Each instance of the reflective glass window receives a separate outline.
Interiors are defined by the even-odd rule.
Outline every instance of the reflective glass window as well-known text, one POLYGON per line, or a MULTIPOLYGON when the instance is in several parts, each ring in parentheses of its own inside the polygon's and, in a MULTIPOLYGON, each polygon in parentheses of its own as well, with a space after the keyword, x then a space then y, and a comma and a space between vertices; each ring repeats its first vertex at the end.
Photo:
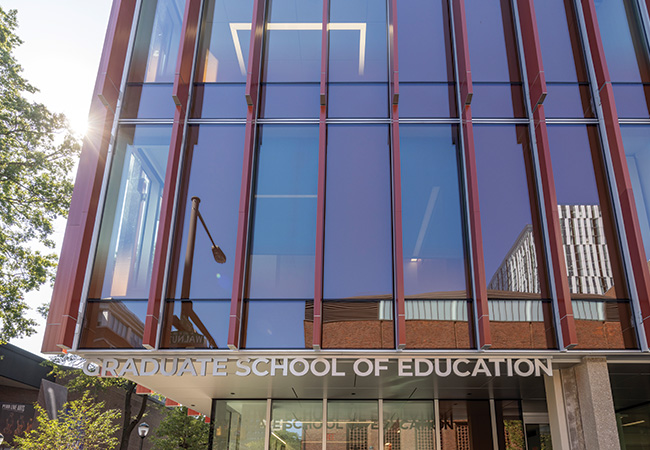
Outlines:
POLYGON ((385 0, 330 0, 329 34, 329 66, 328 117, 388 117, 387 19, 386 4, 385 0))
POLYGON ((204 5, 203 19, 200 30, 200 37, 195 76, 195 90, 191 113, 192 118, 245 118, 247 110, 245 95, 245 88, 250 42, 253 0, 207 0, 204 5))
POLYGON ((446 0, 429 1, 425 0, 406 0, 397 2, 397 11, 400 97, 399 101, 401 117, 455 117, 457 113, 454 83, 454 72, 448 5, 446 0))
POLYGON ((548 134, 564 249, 570 291, 574 298, 627 298, 627 288, 619 255, 618 240, 609 198, 609 189, 603 165, 600 143, 597 127, 585 125, 548 125, 548 134))
MULTIPOLYGON (((453 448, 457 448, 458 436, 462 436, 467 448, 471 449, 486 450, 494 448, 493 439, 490 405, 487 400, 472 401, 460 400, 440 400, 439 404, 441 449, 453 448)), ((498 448, 507 448, 505 445, 498 448)))
POLYGON ((461 197, 457 127, 448 125, 400 125, 400 153, 401 161, 404 286, 406 299, 468 298, 468 291, 464 236, 463 204, 461 197))
POLYGON ((246 449, 255 450, 263 450, 265 441, 267 400, 217 400, 213 409, 212 421, 214 422, 213 447, 216 450, 246 449))
POLYGON ((124 126, 118 131, 105 200, 88 297, 92 299, 148 299, 164 182, 172 128, 165 126, 124 126))
POLYGON ((548 298, 540 230, 535 188, 533 183, 532 160, 528 143, 528 129, 524 126, 500 125, 474 125, 474 132, 482 233, 486 275, 488 284, 488 297, 492 299, 531 299, 548 298))
POLYGON ((407 348, 422 349, 468 349, 473 347, 473 320, 472 302, 467 300, 409 300, 405 301, 406 338, 407 348))
POLYGON ((372 448, 379 449, 384 447, 379 444, 379 428, 378 405, 377 401, 338 401, 332 400, 327 403, 327 421, 328 447, 351 449, 368 449, 372 448))
POLYGON ((250 300, 245 303, 246 311, 244 341, 243 347, 253 349, 272 349, 285 348, 290 349, 311 348, 313 340, 313 301, 287 300, 250 300))
POLYGON ((588 349, 637 349, 638 345, 634 325, 634 320, 629 301, 604 300, 592 299, 573 299, 572 305, 578 341, 577 350, 588 349))
POLYGON ((629 173, 633 190, 637 213, 642 236, 643 237, 646 260, 650 254, 650 127, 646 126, 621 126, 623 140, 629 173))
POLYGON ((252 299, 287 299, 291 298, 312 299, 314 290, 316 217, 318 166, 318 126, 307 125, 303 126, 265 125, 259 128, 256 179, 254 191, 252 227, 246 297, 252 299))
POLYGON ((261 116, 267 118, 290 117, 318 117, 320 110, 320 79, 322 28, 322 0, 271 0, 268 4, 265 42, 264 65, 262 75, 262 95, 261 116))
POLYGON ((238 220, 244 145, 244 126, 232 125, 202 125, 188 127, 186 152, 184 158, 175 226, 173 253, 168 286, 168 298, 181 299, 231 299, 238 220), (189 266, 186 257, 190 230, 193 198, 198 198, 198 213, 195 220, 194 242, 189 266), (226 261, 223 265, 216 262, 212 251, 213 239, 226 256, 226 261), (184 278, 186 269, 191 271, 191 277, 184 278))
POLYGON ((209 300, 191 301, 169 301, 165 302, 164 323, 162 337, 161 348, 196 348, 223 349, 227 348, 227 339, 229 324, 230 300, 213 301, 209 300))
POLYGON ((272 402, 270 434, 270 450, 318 450, 322 448, 323 428, 323 406, 322 401, 277 401, 272 402))
POLYGON ((392 299, 392 236, 391 181, 388 127, 384 125, 329 125, 328 130, 327 159, 327 173, 324 250, 324 285, 323 294, 325 299, 392 299))
POLYGON ((472 100, 473 117, 525 117, 519 61, 510 0, 466 0, 465 4, 470 60, 474 94, 472 100))
POLYGON ((130 118, 171 118, 174 114, 174 104, 172 98, 172 89, 180 42, 185 0, 144 0, 141 7, 129 72, 122 113, 123 117, 130 118))
POLYGON ((322 347, 328 349, 395 349, 394 332, 394 304, 392 300, 372 301, 365 300, 363 301, 324 301, 322 308, 322 347))
POLYGON ((147 305, 146 299, 138 301, 89 301, 86 305, 83 324, 79 346, 83 348, 103 349, 142 348, 142 343, 147 305))
POLYGON ((650 117, 650 59, 639 12, 635 0, 618 0, 616 1, 601 1, 595 2, 596 13, 604 51, 615 97, 617 111, 620 117, 625 118, 635 117, 646 118, 650 117))
POLYGON ((544 102, 546 117, 594 117, 589 86, 589 80, 585 65, 584 58, 574 6, 574 2, 570 0, 537 0, 534 2, 540 45, 542 53, 544 73, 547 85, 548 94, 544 102))
POLYGON ((435 431, 436 425, 432 401, 383 401, 383 410, 384 449, 402 449, 435 450, 435 431))

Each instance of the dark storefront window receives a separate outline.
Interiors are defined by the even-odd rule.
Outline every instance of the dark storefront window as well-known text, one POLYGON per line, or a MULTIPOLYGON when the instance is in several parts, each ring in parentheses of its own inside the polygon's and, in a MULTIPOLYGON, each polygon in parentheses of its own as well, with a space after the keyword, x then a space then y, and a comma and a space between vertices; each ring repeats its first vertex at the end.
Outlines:
POLYGON ((604 168, 598 132, 596 126, 582 125, 548 125, 549 143, 554 175, 569 287, 574 305, 579 348, 636 348, 636 340, 630 319, 628 303, 615 301, 629 299, 619 248, 619 243, 610 200, 609 188, 604 168))
POLYGON ((491 1, 477 0, 465 0, 465 6, 467 21, 468 42, 473 85, 472 112, 474 117, 525 117, 523 90, 510 0, 491 1))
POLYGON ((245 118, 247 111, 245 95, 245 87, 249 54, 253 0, 206 0, 204 7, 203 18, 200 30, 200 37, 196 68, 194 99, 192 103, 191 118, 245 118))
POLYGON ((650 118, 650 58, 639 11, 635 0, 618 0, 616 1, 602 1, 594 2, 605 55, 614 93, 618 115, 622 118, 650 118))
POLYGON ((555 348, 551 309, 544 303, 549 297, 537 199, 527 127, 506 125, 475 125, 474 130, 484 256, 493 343, 493 348, 555 348))
POLYGON ((400 95, 399 99, 400 117, 453 117, 457 116, 453 58, 447 0, 430 1, 424 0, 405 0, 397 2, 398 43, 399 59, 399 83, 400 95))
POLYGON ((172 99, 172 90, 179 48, 185 4, 185 0, 144 0, 142 3, 124 99, 122 114, 123 118, 172 118, 174 114, 174 103, 172 99))
POLYGON ((557 117, 588 118, 594 117, 589 86, 589 78, 586 70, 577 20, 575 15, 574 2, 570 0, 536 0, 534 4, 543 61, 544 74, 546 81, 548 94, 544 102, 544 106, 547 117, 553 118, 557 117))
POLYGON ((270 0, 268 5, 265 38, 264 68, 262 74, 262 93, 261 116, 267 118, 300 117, 318 117, 320 109, 320 80, 322 25, 322 0, 270 0))
POLYGON ((384 401, 383 406, 383 412, 384 448, 392 450, 434 450, 436 446, 435 420, 433 402, 429 401, 384 401))
POLYGON ((116 143, 104 206, 101 225, 88 297, 92 299, 148 299, 155 247, 170 139, 170 128, 165 126, 124 126, 119 131, 116 143))
POLYGON ((380 118, 388 117, 387 14, 385 0, 330 0, 329 37, 329 63, 328 116, 334 118, 350 118, 357 117, 380 118))
POLYGON ((328 449, 331 446, 336 448, 351 449, 368 449, 373 448, 378 449, 383 448, 379 441, 378 401, 328 401, 327 416, 328 449))

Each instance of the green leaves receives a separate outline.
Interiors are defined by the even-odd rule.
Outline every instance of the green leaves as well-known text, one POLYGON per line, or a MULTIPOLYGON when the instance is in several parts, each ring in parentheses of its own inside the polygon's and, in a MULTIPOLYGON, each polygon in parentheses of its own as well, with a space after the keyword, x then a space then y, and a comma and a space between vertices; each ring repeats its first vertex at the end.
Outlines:
POLYGON ((104 402, 95 403, 86 392, 81 399, 67 402, 59 413, 57 418, 50 419, 47 413, 40 405, 36 404, 38 427, 21 437, 15 437, 14 442, 17 447, 26 450, 110 450, 116 448, 119 442, 115 434, 119 427, 116 423, 120 416, 120 411, 112 409, 104 411, 104 402))
POLYGON ((36 92, 36 88, 21 76, 22 69, 13 56, 13 50, 23 42, 15 34, 17 23, 15 10, 5 11, 0 7, 0 343, 13 338, 33 334, 35 322, 25 317, 28 307, 24 301, 25 293, 32 291, 54 278, 57 258, 55 254, 33 250, 35 246, 53 249, 54 243, 50 238, 54 220, 67 214, 73 186, 69 175, 76 161, 80 148, 79 142, 72 134, 63 115, 50 112, 44 105, 27 100, 24 95, 36 92))
POLYGON ((205 423, 202 416, 197 417, 187 416, 187 407, 181 407, 177 408, 173 408, 155 431, 152 441, 156 450, 175 450, 179 449, 200 450, 207 448, 209 431, 209 425, 205 423))

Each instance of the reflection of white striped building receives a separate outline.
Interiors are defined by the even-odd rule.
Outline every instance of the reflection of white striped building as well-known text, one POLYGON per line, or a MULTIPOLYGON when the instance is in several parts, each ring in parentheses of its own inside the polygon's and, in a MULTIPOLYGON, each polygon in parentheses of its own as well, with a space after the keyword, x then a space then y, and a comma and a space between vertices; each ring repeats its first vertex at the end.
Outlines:
MULTIPOLYGON (((613 285, 613 279, 604 232, 601 209, 598 205, 558 205, 558 209, 570 291, 575 294, 585 294, 604 295, 613 285)), ((536 250, 534 243, 532 225, 526 225, 489 282, 488 289, 492 290, 527 293, 540 293, 538 280, 536 250)))

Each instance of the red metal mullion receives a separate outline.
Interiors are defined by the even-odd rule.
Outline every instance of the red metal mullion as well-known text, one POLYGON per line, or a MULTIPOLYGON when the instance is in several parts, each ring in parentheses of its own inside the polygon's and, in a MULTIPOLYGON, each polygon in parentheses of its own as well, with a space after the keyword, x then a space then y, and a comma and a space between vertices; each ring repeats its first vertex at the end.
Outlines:
POLYGON ((319 152, 318 175, 316 243, 315 252, 315 276, 313 330, 313 348, 317 350, 322 347, 322 308, 324 249, 324 230, 326 177, 327 127, 326 123, 327 111, 328 50, 329 52, 328 39, 329 0, 323 0, 323 7, 321 43, 320 113, 319 118, 319 152))
POLYGON ((392 115, 391 126, 392 188, 393 220, 394 267, 396 309, 396 334, 395 338, 397 348, 402 349, 406 347, 405 301, 404 290, 404 275, 402 215, 401 174, 399 136, 399 110, 398 106, 399 96, 399 70, 398 47, 397 6, 397 0, 390 0, 389 27, 390 32, 389 36, 391 48, 390 73, 391 99, 392 104, 391 111, 392 115))
POLYGON ((245 95, 248 106, 244 144, 244 152, 241 187, 236 250, 228 336, 228 348, 235 350, 240 347, 242 319, 244 283, 244 276, 246 268, 246 250, 248 238, 248 220, 250 208, 250 193, 252 178, 252 168, 254 156, 256 118, 259 89, 262 42, 264 27, 264 16, 265 0, 255 0, 251 28, 251 37, 245 95))
POLYGON ((543 104, 539 106, 533 113, 540 171, 542 196, 543 194, 549 236, 550 258, 553 269, 551 277, 556 289, 558 311, 562 336, 562 348, 567 349, 577 345, 577 336, 573 313, 562 239, 561 228, 557 206, 557 199, 551 161, 550 151, 543 104))
POLYGON ((102 53, 89 114, 89 131, 84 140, 59 263, 41 351, 45 353, 57 353, 64 349, 72 349, 84 284, 85 275, 93 239, 95 222, 101 190, 107 153, 122 79, 136 4, 136 0, 114 0, 112 7, 102 53))
POLYGON ((486 284, 478 191, 478 185, 471 109, 470 105, 473 95, 464 0, 452 0, 454 27, 454 34, 456 45, 456 57, 458 68, 459 86, 462 105, 458 105, 462 110, 462 130, 464 143, 465 165, 465 174, 467 182, 469 218, 469 237, 473 258, 473 284, 476 297, 474 303, 476 314, 477 345, 479 349, 485 349, 491 347, 491 336, 489 318, 489 309, 486 284))
POLYGON ((523 43, 531 104, 533 111, 537 106, 542 104, 547 94, 540 44, 533 0, 518 0, 517 4, 519 13, 523 43))
POLYGON ((646 343, 650 344, 650 273, 648 269, 634 198, 632 187, 626 160, 611 81, 608 70, 593 0, 581 0, 592 58, 594 65, 609 148, 616 185, 616 190, 620 203, 621 211, 635 284, 646 337, 646 343))
POLYGON ((185 6, 181 36, 173 87, 173 99, 176 104, 163 191, 159 224, 156 239, 156 251, 154 257, 143 340, 143 346, 147 348, 155 348, 158 329, 161 303, 165 295, 164 290, 164 283, 168 254, 167 250, 171 236, 171 230, 174 222, 173 213, 177 187, 177 177, 182 151, 183 137, 188 98, 191 85, 191 77, 199 18, 201 0, 187 0, 185 6))

